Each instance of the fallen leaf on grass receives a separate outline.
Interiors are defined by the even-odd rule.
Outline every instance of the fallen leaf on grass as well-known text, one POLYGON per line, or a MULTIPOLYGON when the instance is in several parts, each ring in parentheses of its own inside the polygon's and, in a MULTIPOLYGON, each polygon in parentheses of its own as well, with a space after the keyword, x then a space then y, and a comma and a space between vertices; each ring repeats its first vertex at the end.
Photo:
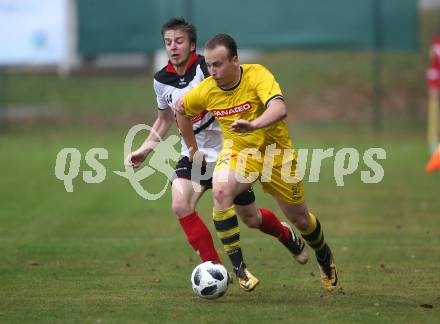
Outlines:
POLYGON ((432 309, 433 307, 433 305, 431 304, 420 304, 419 306, 423 308, 432 309))
POLYGON ((380 264, 380 266, 384 271, 388 273, 392 273, 393 272, 393 268, 392 270, 391 266, 386 265, 382 264, 380 264))
POLYGON ((27 266, 40 266, 40 262, 36 261, 28 261, 27 264, 27 266))

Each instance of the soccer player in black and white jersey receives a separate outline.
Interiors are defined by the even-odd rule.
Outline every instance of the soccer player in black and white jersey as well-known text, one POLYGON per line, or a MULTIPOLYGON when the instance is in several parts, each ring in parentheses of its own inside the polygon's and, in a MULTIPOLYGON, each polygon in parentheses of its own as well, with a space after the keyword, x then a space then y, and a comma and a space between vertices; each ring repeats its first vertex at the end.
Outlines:
MULTIPOLYGON (((152 127, 154 131, 149 134, 143 144, 135 151, 129 154, 124 161, 126 165, 137 168, 155 148, 150 143, 158 143, 165 135, 175 120, 175 104, 182 95, 194 87, 209 75, 204 58, 196 53, 196 30, 194 26, 182 18, 172 18, 162 26, 161 30, 165 48, 169 59, 168 64, 154 75, 154 89, 156 94, 158 107, 158 115, 152 127)), ((212 180, 205 174, 200 174, 200 180, 192 177, 192 163, 189 159, 190 154, 184 141, 182 141, 181 157, 176 166, 175 177, 172 182, 172 210, 176 214, 189 243, 203 261, 221 262, 212 240, 212 236, 196 210, 197 203, 204 191, 212 186, 212 180), (202 190, 195 190, 199 184, 202 190)), ((203 154, 208 165, 202 172, 212 171, 222 146, 222 136, 219 124, 211 114, 205 111, 192 119, 194 133, 200 150, 203 154)), ((255 199, 253 191, 247 191, 236 197, 235 203, 245 205, 252 203, 255 199)))

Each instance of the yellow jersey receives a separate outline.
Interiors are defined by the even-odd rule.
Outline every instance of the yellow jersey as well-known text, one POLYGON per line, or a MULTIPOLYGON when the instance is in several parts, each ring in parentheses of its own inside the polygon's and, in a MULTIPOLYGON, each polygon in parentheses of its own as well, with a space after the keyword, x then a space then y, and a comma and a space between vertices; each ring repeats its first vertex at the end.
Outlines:
POLYGON ((270 101, 275 98, 283 98, 282 92, 278 83, 274 77, 264 66, 257 64, 243 64, 240 66, 241 72, 241 78, 237 85, 230 89, 223 89, 217 86, 215 81, 211 76, 205 79, 183 97, 183 101, 186 115, 191 117, 199 114, 204 110, 209 110, 218 121, 221 127, 223 135, 223 140, 231 139, 233 142, 232 151, 240 151, 247 148, 256 148, 263 153, 265 152, 265 147, 275 143, 277 148, 291 148, 291 143, 286 122, 282 120, 264 128, 245 133, 239 133, 231 131, 231 126, 234 121, 240 119, 251 121, 262 115, 270 101))

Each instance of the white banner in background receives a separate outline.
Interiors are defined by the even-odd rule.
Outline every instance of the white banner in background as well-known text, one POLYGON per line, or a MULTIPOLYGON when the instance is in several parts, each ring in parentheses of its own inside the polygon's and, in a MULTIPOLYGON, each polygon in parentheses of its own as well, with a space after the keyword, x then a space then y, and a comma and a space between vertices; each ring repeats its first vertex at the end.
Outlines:
POLYGON ((65 60, 67 53, 66 38, 67 0, 0 0, 0 65, 37 64, 60 64, 65 60))

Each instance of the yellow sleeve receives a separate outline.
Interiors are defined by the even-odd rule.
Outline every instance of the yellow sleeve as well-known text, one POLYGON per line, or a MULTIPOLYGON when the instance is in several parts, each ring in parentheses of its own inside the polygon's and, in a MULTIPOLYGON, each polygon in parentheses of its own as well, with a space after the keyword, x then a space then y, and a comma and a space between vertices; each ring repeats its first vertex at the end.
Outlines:
POLYGON ((277 98, 283 98, 282 92, 280 87, 278 83, 272 73, 264 67, 260 65, 258 71, 258 77, 254 79, 257 80, 256 86, 257 94, 262 103, 267 107, 267 105, 272 99, 277 98))
POLYGON ((205 99, 201 94, 201 90, 199 86, 197 86, 184 95, 183 100, 183 102, 185 110, 185 114, 190 117, 196 116, 197 115, 203 111, 204 111, 206 107, 205 103, 205 99))

